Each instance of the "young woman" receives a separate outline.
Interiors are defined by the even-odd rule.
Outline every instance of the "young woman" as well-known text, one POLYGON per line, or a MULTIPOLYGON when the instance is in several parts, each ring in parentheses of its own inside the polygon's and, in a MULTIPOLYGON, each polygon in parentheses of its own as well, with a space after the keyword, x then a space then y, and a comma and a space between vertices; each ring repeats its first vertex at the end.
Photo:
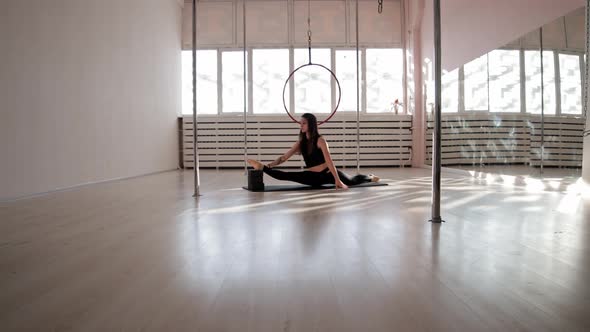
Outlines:
POLYGON ((331 157, 327 143, 323 137, 319 134, 317 120, 313 114, 306 113, 301 116, 299 140, 283 155, 267 165, 255 160, 249 159, 246 161, 255 169, 260 170, 272 177, 279 180, 283 180, 292 181, 311 186, 320 186, 324 184, 335 184, 337 188, 347 189, 350 186, 368 182, 375 182, 379 181, 379 177, 372 175, 358 175, 351 177, 344 173, 337 170, 331 157), (286 172, 272 168, 285 162, 295 153, 299 153, 303 156, 306 166, 306 170, 298 172, 286 172))

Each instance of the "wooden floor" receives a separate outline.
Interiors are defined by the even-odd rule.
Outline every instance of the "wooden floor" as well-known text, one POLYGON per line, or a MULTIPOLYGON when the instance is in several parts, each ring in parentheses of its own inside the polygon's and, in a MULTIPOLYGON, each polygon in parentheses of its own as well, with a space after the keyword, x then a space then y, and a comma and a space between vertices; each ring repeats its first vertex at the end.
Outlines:
POLYGON ((81 188, 8 203, 0 203, 0 331, 426 331, 590 331, 590 205, 573 185, 546 183, 541 180, 512 182, 509 178, 467 177, 453 172, 443 178, 442 226, 426 222, 430 215, 430 171, 425 169, 377 169, 364 171, 380 174, 390 186, 346 190, 252 193, 238 188, 246 183, 242 171, 201 171, 203 197, 192 198, 192 173, 177 171, 81 188))

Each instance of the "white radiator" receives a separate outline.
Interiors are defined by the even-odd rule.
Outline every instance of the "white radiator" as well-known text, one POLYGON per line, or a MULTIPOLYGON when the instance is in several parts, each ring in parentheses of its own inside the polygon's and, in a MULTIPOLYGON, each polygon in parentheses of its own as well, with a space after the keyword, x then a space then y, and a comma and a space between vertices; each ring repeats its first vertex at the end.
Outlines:
MULTIPOLYGON (((360 122, 360 166, 411 166, 411 155, 412 137, 411 133, 412 119, 411 115, 378 115, 362 114, 360 122)), ((235 168, 244 166, 244 125, 242 116, 199 116, 197 131, 200 168, 235 168)), ((263 116, 249 115, 247 122, 247 156, 266 163, 274 160, 288 150, 298 140, 299 126, 286 116, 263 116)), ((344 114, 338 113, 331 120, 320 127, 320 132, 328 142, 333 159, 337 167, 355 167, 357 158, 357 137, 356 114, 344 114)), ((183 158, 183 168, 193 168, 193 116, 184 116, 181 123, 182 144, 183 158)), ((304 164, 301 156, 296 155, 280 166, 291 167, 300 167, 304 164)), ((324 118, 320 114, 318 119, 324 118)))
MULTIPOLYGON (((455 114, 442 114, 442 138, 441 159, 442 165, 516 164, 529 164, 539 167, 541 158, 541 117, 537 115, 503 114, 483 113, 479 114, 470 113, 461 115, 455 114)), ((544 134, 545 147, 544 166, 554 166, 581 167, 582 161, 582 136, 585 120, 581 117, 545 117, 544 134)), ((427 136, 427 154, 426 159, 430 162, 432 151, 432 136, 433 116, 429 113, 427 136)))

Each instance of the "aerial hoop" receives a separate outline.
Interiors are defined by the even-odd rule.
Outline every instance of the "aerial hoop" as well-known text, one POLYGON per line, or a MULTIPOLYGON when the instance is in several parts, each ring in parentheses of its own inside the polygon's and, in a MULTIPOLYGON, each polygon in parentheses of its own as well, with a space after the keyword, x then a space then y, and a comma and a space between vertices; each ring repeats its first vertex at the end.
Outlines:
POLYGON ((319 64, 310 63, 305 64, 300 66, 290 73, 284 84, 283 91, 283 105, 286 112, 289 117, 296 123, 300 124, 300 121, 293 117, 286 104, 285 93, 287 86, 289 81, 297 71, 305 67, 313 66, 317 66, 322 68, 329 72, 332 77, 335 81, 338 89, 338 95, 337 102, 335 107, 327 118, 323 120, 318 122, 318 126, 323 124, 323 123, 327 122, 334 116, 338 109, 340 104, 341 98, 341 87, 339 81, 333 71, 323 65, 319 64))

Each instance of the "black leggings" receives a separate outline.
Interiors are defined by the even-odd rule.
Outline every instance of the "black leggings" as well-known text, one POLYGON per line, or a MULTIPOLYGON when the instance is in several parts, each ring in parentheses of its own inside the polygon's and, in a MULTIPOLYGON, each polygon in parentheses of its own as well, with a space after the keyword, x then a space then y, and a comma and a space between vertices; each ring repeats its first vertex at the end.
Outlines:
MULTIPOLYGON (((291 181, 311 186, 320 186, 324 184, 334 184, 335 180, 331 173, 326 169, 320 172, 307 171, 289 172, 273 169, 264 165, 263 172, 276 179, 281 180, 291 181)), ((367 175, 356 175, 351 177, 343 172, 338 170, 338 174, 341 181, 348 186, 352 186, 372 181, 367 175)))

